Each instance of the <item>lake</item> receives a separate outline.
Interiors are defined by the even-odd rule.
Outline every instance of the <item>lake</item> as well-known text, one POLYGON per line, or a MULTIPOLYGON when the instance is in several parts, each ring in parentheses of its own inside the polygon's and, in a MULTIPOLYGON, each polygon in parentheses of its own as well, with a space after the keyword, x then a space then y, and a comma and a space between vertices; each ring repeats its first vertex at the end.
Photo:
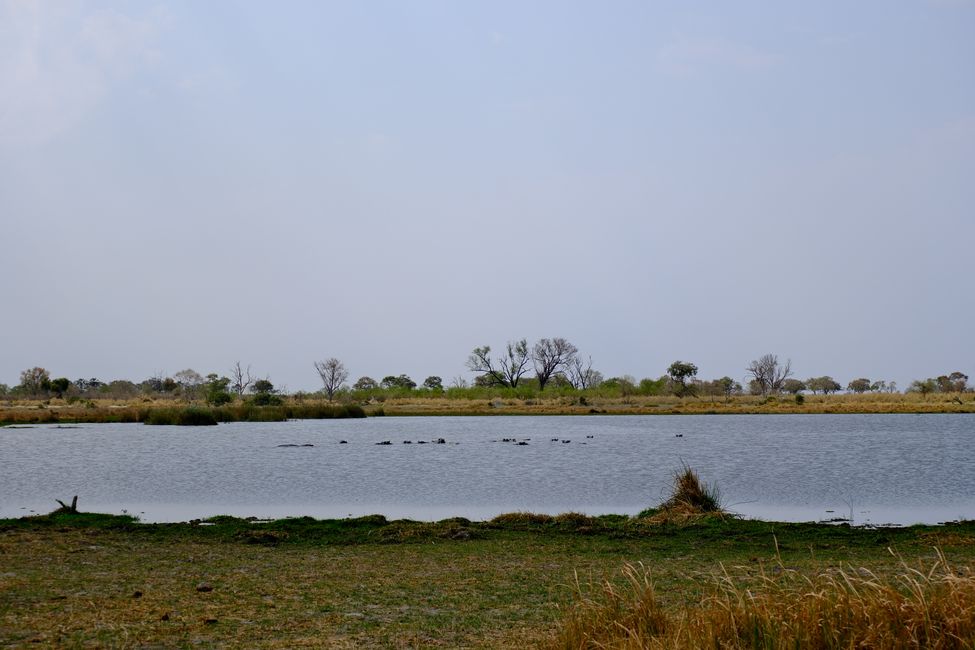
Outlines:
POLYGON ((133 424, 82 424, 70 429, 49 425, 0 429, 0 518, 47 512, 77 493, 80 510, 135 514, 145 521, 179 521, 221 514, 266 517, 311 515, 320 518, 372 514, 428 520, 459 516, 480 520, 509 511, 611 513, 634 514, 665 499, 674 472, 684 464, 693 467, 705 481, 717 483, 727 508, 742 515, 789 522, 851 518, 855 524, 931 523, 975 517, 975 414, 898 415, 841 415, 470 417, 371 418, 364 420, 310 420, 279 423, 230 423, 212 427, 176 427, 133 424))

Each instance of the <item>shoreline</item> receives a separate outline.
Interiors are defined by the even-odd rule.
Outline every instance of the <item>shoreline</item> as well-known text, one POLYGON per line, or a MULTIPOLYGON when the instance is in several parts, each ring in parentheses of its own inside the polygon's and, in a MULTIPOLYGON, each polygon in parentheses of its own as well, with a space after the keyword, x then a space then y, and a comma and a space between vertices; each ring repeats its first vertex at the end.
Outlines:
POLYGON ((840 395, 807 399, 801 404, 784 398, 778 399, 735 398, 729 401, 708 401, 696 399, 626 398, 589 399, 583 402, 558 397, 544 400, 501 398, 472 400, 468 399, 426 398, 416 399, 396 398, 360 403, 288 402, 279 406, 253 406, 245 403, 221 407, 210 407, 202 403, 165 401, 147 402, 119 402, 108 400, 92 405, 81 406, 57 401, 9 403, 0 407, 0 427, 42 424, 75 424, 140 422, 152 424, 177 423, 175 416, 181 413, 211 412, 217 421, 240 421, 265 422, 289 419, 325 419, 349 417, 443 417, 520 416, 529 417, 560 416, 695 415, 828 415, 861 414, 868 415, 975 414, 975 396, 970 400, 953 399, 925 400, 905 395, 864 397, 840 395))

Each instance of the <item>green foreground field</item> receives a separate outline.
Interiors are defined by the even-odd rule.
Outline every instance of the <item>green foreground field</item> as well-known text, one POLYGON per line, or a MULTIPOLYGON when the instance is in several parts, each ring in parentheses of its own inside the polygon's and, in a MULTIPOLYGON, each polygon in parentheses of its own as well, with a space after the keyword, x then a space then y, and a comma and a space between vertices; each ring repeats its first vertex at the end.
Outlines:
POLYGON ((221 517, 203 523, 141 524, 123 516, 59 514, 0 522, 0 646, 135 647, 491 647, 556 646, 567 608, 591 585, 606 579, 620 583, 623 565, 641 563, 651 571, 657 597, 666 610, 701 600, 721 580, 758 588, 769 577, 786 571, 811 576, 847 572, 884 577, 912 567, 924 571, 943 553, 957 575, 975 576, 975 522, 887 529, 862 529, 830 525, 769 523, 715 516, 679 522, 612 516, 593 518, 573 514, 551 517, 515 513, 485 523, 454 519, 435 523, 389 522, 379 516, 323 522, 306 518, 261 522, 221 517))

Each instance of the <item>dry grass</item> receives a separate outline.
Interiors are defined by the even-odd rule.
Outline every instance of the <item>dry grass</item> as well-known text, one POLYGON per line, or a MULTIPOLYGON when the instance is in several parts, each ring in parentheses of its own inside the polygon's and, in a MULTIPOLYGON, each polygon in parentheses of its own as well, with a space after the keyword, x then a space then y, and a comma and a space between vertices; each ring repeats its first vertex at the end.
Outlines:
MULTIPOLYGON (((608 647, 627 647, 618 634, 593 637, 594 622, 609 630, 638 629, 651 648, 662 639, 699 638, 747 621, 748 604, 767 596, 770 613, 788 594, 829 593, 830 581, 843 588, 847 580, 861 593, 870 589, 868 582, 902 588, 910 605, 911 591, 894 577, 900 571, 921 586, 928 603, 935 603, 946 571, 910 573, 902 565, 930 566, 935 560, 929 545, 937 539, 956 562, 975 564, 975 524, 874 530, 703 517, 689 527, 655 526, 625 517, 591 518, 571 513, 555 517, 517 513, 484 523, 453 519, 431 524, 386 520, 382 517, 321 521, 304 518, 263 523, 226 517, 210 520, 212 525, 174 524, 145 525, 106 515, 58 515, 0 522, 0 647, 204 647, 527 648, 561 638, 568 647, 599 647, 584 640, 603 639, 608 647), (630 568, 633 586, 609 587, 617 596, 607 599, 601 586, 576 589, 580 604, 572 607, 573 594, 564 587, 574 574, 590 576, 588 585, 601 585, 625 563, 654 567, 653 582, 646 572, 630 568), (724 619, 690 615, 707 608, 729 612, 724 619), (710 628, 679 630, 697 620, 715 624, 710 628), (868 567, 874 573, 835 570, 840 566, 868 567)), ((942 599, 961 615, 970 615, 965 594, 950 592, 942 599)), ((927 606, 932 621, 941 620, 937 604, 927 606)), ((824 605, 850 607, 835 598, 824 605)))
MULTIPOLYGON (((493 397, 489 399, 450 398, 433 394, 418 393, 408 397, 391 397, 379 403, 364 405, 369 414, 381 413, 391 416, 440 415, 581 415, 604 414, 710 414, 863 413, 975 413, 975 393, 957 394, 879 394, 807 395, 803 404, 796 404, 792 396, 779 396, 767 399, 753 396, 736 396, 729 399, 719 398, 630 395, 622 397, 598 394, 589 396, 551 394, 525 399, 510 397, 493 397)), ((86 422, 136 422, 147 409, 173 406, 175 401, 141 398, 129 400, 98 400, 72 404, 60 399, 39 400, 7 400, 0 403, 0 423, 18 424, 86 422)), ((286 400, 284 406, 295 409, 320 407, 286 400)), ((297 415, 293 417, 318 417, 310 415, 297 415)))
POLYGON ((403 397, 386 399, 383 403, 384 413, 389 416, 406 415, 582 415, 605 414, 773 414, 804 413, 808 414, 843 413, 975 413, 975 394, 935 394, 924 397, 918 394, 807 395, 803 404, 797 404, 790 394, 767 399, 754 396, 735 396, 728 400, 692 397, 630 395, 623 397, 602 396, 586 397, 585 404, 572 397, 555 395, 525 399, 511 398, 481 399, 452 399, 444 397, 403 397))
POLYGON ((714 578, 711 591, 698 600, 669 607, 655 588, 649 570, 642 566, 625 565, 623 587, 610 582, 584 588, 576 583, 577 602, 568 610, 559 634, 549 647, 578 649, 589 648, 638 649, 653 648, 760 648, 764 649, 899 648, 975 648, 975 576, 969 571, 954 571, 940 551, 936 562, 925 571, 902 564, 899 574, 885 579, 866 569, 837 570, 811 577, 778 565, 773 575, 762 574, 750 583, 743 584, 725 572, 714 578))

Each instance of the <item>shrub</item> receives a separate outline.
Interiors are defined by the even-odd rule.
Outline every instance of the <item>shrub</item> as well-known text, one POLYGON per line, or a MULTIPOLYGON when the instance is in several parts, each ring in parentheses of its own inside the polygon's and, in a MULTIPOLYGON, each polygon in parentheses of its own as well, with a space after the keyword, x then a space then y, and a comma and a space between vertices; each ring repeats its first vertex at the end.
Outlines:
POLYGON ((249 399, 250 403, 256 406, 279 406, 284 402, 280 396, 266 392, 258 392, 249 399))
POLYGON ((147 412, 143 420, 144 424, 151 425, 205 426, 217 425, 217 420, 212 412, 208 409, 197 407, 188 407, 180 409, 152 409, 147 412))

